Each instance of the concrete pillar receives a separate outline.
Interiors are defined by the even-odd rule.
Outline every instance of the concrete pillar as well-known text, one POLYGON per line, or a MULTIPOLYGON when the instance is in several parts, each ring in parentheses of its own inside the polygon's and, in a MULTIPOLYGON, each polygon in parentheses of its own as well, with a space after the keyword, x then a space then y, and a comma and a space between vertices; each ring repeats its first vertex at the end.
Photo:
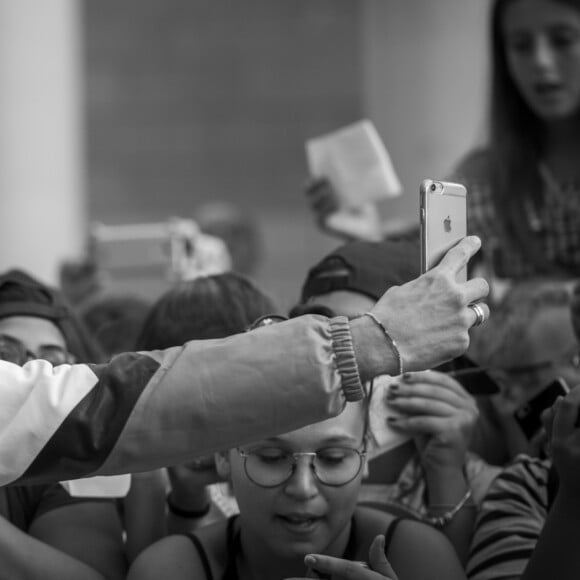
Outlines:
POLYGON ((56 283, 60 260, 77 257, 83 252, 86 230, 84 174, 82 84, 81 2, 77 0, 0 0, 0 270, 16 266, 24 268, 46 282, 56 283))

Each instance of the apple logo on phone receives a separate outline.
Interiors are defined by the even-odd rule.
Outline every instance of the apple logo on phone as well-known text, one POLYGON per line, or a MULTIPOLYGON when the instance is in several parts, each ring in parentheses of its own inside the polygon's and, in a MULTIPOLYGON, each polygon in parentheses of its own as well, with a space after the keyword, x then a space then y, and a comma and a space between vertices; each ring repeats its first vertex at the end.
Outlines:
POLYGON ((451 232, 451 220, 449 216, 447 216, 443 221, 444 231, 447 233, 451 232))

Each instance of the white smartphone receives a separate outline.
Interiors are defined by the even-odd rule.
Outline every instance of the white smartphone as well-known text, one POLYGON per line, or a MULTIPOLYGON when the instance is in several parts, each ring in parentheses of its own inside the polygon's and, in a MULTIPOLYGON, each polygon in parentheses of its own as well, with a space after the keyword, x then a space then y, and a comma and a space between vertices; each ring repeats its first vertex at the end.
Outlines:
MULTIPOLYGON (((421 184, 420 193, 421 255, 421 272, 424 273, 438 264, 449 249, 467 235, 467 219, 466 188, 462 184, 429 179, 425 179, 421 184)), ((458 274, 457 278, 461 283, 467 279, 467 269, 463 268, 458 274)))

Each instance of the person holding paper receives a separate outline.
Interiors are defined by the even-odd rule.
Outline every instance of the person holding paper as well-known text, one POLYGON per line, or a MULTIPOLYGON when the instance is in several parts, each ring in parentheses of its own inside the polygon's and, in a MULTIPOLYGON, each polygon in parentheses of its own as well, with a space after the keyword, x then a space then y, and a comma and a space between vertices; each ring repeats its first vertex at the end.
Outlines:
MULTIPOLYGON (((309 169, 312 180, 307 187, 308 200, 316 216, 319 226, 328 232, 347 240, 379 241, 385 236, 385 229, 379 208, 382 202, 401 194, 402 188, 389 155, 374 125, 368 120, 363 120, 321 136, 306 141, 306 151, 309 169)), ((407 228, 407 223, 398 224, 391 220, 388 225, 390 231, 407 228)))
MULTIPOLYGON (((479 238, 467 237, 449 251, 437 268, 403 286, 390 289, 371 310, 398 343, 397 352, 390 348, 382 328, 368 316, 349 321, 345 318, 303 317, 252 333, 213 341, 193 341, 181 347, 148 353, 128 353, 115 357, 106 365, 65 365, 54 368, 45 361, 32 361, 22 366, 0 360, 0 484, 55 481, 93 475, 145 471, 164 465, 182 463, 203 454, 299 427, 339 414, 347 401, 363 398, 362 383, 380 374, 396 374, 402 363, 407 371, 429 368, 457 356, 469 346, 469 329, 478 319, 470 304, 484 300, 490 290, 486 281, 480 278, 458 284, 456 274, 480 248, 479 238)), ((486 318, 490 309, 482 303, 486 318)))

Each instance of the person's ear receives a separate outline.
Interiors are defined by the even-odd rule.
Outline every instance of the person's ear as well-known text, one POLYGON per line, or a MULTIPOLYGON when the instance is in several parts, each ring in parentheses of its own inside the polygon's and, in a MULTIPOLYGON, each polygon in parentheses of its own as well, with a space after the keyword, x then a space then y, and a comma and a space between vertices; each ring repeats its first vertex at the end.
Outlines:
POLYGON ((231 466, 229 458, 229 451, 223 451, 214 454, 216 469, 218 474, 222 479, 226 480, 230 479, 231 470, 231 466))

